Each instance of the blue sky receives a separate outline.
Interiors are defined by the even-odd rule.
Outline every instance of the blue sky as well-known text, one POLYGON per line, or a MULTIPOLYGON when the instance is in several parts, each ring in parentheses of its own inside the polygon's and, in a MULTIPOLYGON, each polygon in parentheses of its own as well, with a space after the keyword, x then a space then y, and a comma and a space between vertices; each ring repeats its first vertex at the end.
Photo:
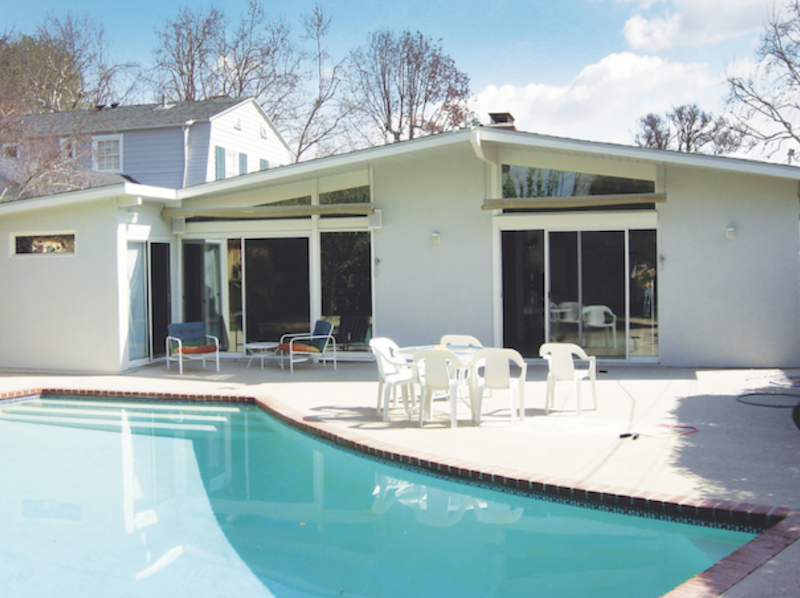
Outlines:
MULTIPOLYGON (((318 0, 333 22, 328 45, 335 58, 366 41, 368 32, 383 28, 418 30, 442 41, 444 49, 471 78, 474 110, 484 122, 489 111, 510 111, 521 129, 554 135, 631 144, 638 117, 648 112, 664 112, 677 105, 693 102, 709 112, 721 113, 725 67, 745 65, 754 58, 759 36, 774 5, 773 0, 503 0, 490 3, 473 0, 408 0, 399 3, 362 0, 318 0)), ((62 17, 67 10, 80 17, 88 16, 105 28, 113 61, 136 60, 147 66, 156 43, 155 31, 187 1, 179 0, 138 0, 134 2, 109 2, 105 0, 0 0, 1 29, 31 33, 49 11, 62 17)), ((283 17, 299 32, 301 15, 310 12, 315 0, 297 0, 291 3, 263 3, 271 17, 283 17)), ((245 11, 247 0, 217 2, 233 20, 245 11)), ((188 2, 193 7, 207 7, 209 2, 188 2)))

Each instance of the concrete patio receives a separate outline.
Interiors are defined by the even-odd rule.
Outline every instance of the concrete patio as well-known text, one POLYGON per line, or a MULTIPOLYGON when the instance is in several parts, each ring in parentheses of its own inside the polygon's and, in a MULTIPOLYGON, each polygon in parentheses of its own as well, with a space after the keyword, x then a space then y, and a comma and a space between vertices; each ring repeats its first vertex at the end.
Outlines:
MULTIPOLYGON (((587 385, 584 395, 584 412, 577 416, 573 394, 567 397, 568 384, 559 389, 556 411, 544 415, 545 367, 531 364, 525 390, 526 420, 511 427, 504 394, 497 392, 480 428, 472 425, 466 404, 460 413, 458 429, 451 429, 445 413, 440 421, 420 428, 416 421, 409 421, 401 407, 392 411, 387 424, 376 418, 377 372, 375 363, 341 363, 335 372, 330 366, 302 364, 291 374, 270 363, 261 371, 256 361, 248 369, 246 361, 224 361, 220 373, 189 363, 183 376, 159 364, 121 375, 67 375, 0 372, 0 398, 25 390, 54 389, 194 395, 247 396, 282 405, 289 416, 365 444, 445 461, 466 463, 473 469, 504 475, 524 475, 581 488, 662 497, 664 501, 709 501, 800 510, 800 432, 792 420, 792 409, 750 405, 736 400, 744 392, 796 393, 799 398, 764 394, 751 399, 760 403, 791 404, 800 401, 800 389, 782 388, 774 383, 796 373, 776 370, 712 370, 600 365, 598 377, 598 409, 592 409, 587 385)), ((677 596, 723 596, 727 598, 795 596, 800 585, 800 545, 795 524, 787 540, 751 573, 721 593, 714 584, 690 583, 669 594, 677 596)))

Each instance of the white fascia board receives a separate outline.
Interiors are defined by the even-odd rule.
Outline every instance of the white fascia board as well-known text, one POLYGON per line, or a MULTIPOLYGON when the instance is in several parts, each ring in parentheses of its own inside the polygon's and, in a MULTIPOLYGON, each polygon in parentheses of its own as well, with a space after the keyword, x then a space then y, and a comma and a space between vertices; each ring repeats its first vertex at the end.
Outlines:
POLYGON ((629 146, 600 142, 554 137, 531 133, 484 128, 475 129, 481 143, 488 142, 504 145, 526 146, 537 149, 581 153, 594 156, 664 164, 684 165, 683 166, 761 175, 796 180, 800 180, 800 168, 791 166, 732 157, 707 155, 629 146))
POLYGON ((210 182, 178 190, 178 199, 187 199, 208 195, 241 191, 267 184, 281 183, 298 179, 305 179, 338 174, 348 169, 365 168, 380 160, 399 156, 424 149, 431 149, 461 143, 470 143, 470 130, 460 130, 397 143, 360 150, 283 166, 223 180, 210 182))
POLYGON ((112 185, 23 200, 19 200, 0 205, 0 215, 58 207, 108 199, 131 198, 139 198, 143 200, 160 201, 178 201, 175 190, 131 183, 122 183, 120 184, 112 185))
POLYGON ((176 189, 146 185, 135 183, 123 183, 124 194, 141 196, 144 200, 165 201, 179 201, 176 189))

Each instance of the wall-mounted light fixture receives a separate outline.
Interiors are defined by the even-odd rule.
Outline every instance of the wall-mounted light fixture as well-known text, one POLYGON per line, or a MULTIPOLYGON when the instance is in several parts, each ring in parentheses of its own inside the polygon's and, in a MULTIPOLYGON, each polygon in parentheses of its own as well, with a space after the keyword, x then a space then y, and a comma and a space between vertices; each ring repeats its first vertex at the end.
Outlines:
POLYGON ((435 245, 440 245, 441 241, 441 236, 439 232, 437 231, 433 231, 431 236, 432 242, 435 245))
POLYGON ((725 233, 726 239, 730 241, 734 239, 736 235, 736 230, 734 226, 728 226, 726 229, 725 233))

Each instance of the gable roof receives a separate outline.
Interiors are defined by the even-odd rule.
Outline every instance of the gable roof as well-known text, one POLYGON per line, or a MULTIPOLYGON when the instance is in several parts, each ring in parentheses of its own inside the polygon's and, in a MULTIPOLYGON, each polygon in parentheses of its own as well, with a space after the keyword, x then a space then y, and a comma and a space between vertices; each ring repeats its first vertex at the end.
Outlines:
MULTIPOLYGON (((501 148, 589 157, 612 161, 635 162, 658 165, 679 165, 701 169, 744 173, 800 181, 800 167, 732 157, 695 154, 557 137, 519 131, 481 126, 473 129, 464 129, 297 163, 177 190, 154 189, 147 197, 166 199, 179 202, 196 199, 213 202, 221 198, 230 199, 234 194, 253 195, 254 201, 263 202, 262 195, 265 186, 280 186, 301 182, 313 178, 361 172, 379 163, 404 162, 415 156, 457 152, 461 155, 497 163, 496 151, 501 148)), ((108 194, 119 194, 119 187, 106 187, 108 194)), ((7 206, 7 202, 0 202, 0 216, 7 206)), ((69 201, 67 193, 61 195, 61 201, 69 201)), ((38 202, 42 207, 47 204, 47 197, 38 202)))
POLYGON ((279 185, 298 182, 310 178, 344 174, 368 168, 382 162, 403 162, 414 156, 433 155, 458 151, 464 155, 498 164, 497 151, 501 149, 517 149, 528 152, 537 152, 595 158, 612 162, 629 162, 656 165, 679 165, 702 169, 745 173, 800 181, 800 167, 732 157, 696 154, 558 137, 507 129, 480 126, 473 129, 462 129, 316 159, 185 188, 178 191, 178 197, 182 199, 224 197, 237 192, 256 192, 265 185, 279 185))
POLYGON ((216 115, 253 100, 238 98, 213 98, 208 100, 136 105, 99 106, 93 109, 89 109, 29 115, 22 117, 22 127, 31 136, 67 136, 76 133, 111 133, 150 128, 180 126, 190 121, 209 121, 216 115))

